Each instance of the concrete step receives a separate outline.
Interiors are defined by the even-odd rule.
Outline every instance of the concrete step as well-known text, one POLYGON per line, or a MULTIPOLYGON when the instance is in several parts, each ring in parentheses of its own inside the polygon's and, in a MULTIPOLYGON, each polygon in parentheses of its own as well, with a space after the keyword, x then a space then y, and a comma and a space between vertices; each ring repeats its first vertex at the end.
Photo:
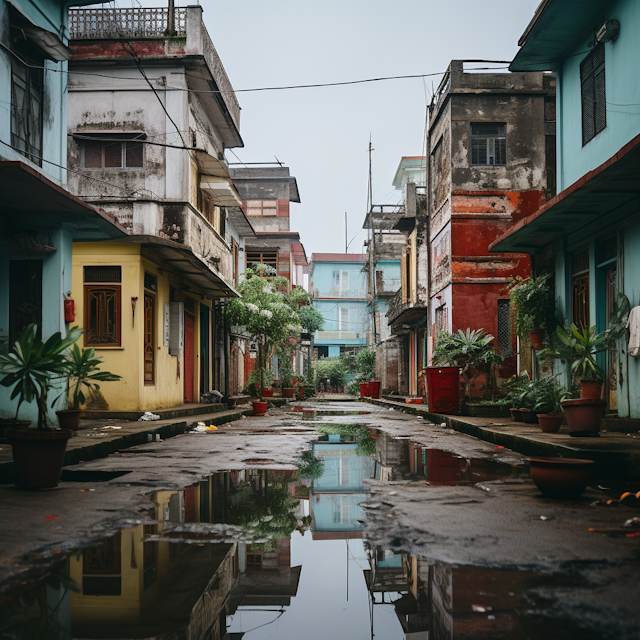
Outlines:
MULTIPOLYGON (((152 413, 160 415, 161 419, 177 419, 192 416, 210 414, 227 411, 228 410, 226 404, 206 404, 194 403, 171 408, 153 410, 152 413)), ((122 420, 135 421, 144 415, 144 411, 91 410, 84 410, 81 415, 82 419, 115 420, 122 420)))

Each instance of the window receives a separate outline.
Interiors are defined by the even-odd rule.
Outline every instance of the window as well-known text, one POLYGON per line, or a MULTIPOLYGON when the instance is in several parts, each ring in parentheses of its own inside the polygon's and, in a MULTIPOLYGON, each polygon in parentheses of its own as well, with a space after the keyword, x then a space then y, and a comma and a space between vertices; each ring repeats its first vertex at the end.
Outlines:
POLYGON ((28 41, 24 31, 16 24, 11 24, 11 50, 16 54, 11 59, 11 145, 22 152, 30 160, 41 167, 42 163, 42 138, 43 116, 42 112, 43 96, 43 72, 44 56, 32 45, 28 41))
POLYGON ((498 165, 506 165, 506 124, 502 123, 471 123, 471 164, 475 166, 498 165))
POLYGON ((107 346, 121 346, 121 266, 86 266, 84 270, 84 346, 102 347, 107 346))
POLYGON ((257 264, 265 264, 273 267, 277 272, 278 264, 278 256, 277 251, 268 251, 264 252, 256 251, 247 251, 246 256, 246 266, 250 268, 257 264))
POLYGON ((573 254, 572 285, 572 322, 579 328, 590 327, 589 298, 589 249, 586 248, 573 254))
POLYGON ((277 216, 277 200, 248 200, 246 203, 246 210, 247 216, 277 216))
POLYGON ((349 309, 346 307, 339 307, 339 331, 349 331, 349 309))
POLYGON ((116 140, 106 136, 104 140, 83 140, 84 168, 118 169, 123 168, 142 168, 144 164, 144 144, 139 140, 123 141, 122 137, 133 137, 118 133, 116 140))
POLYGON ((507 299, 498 300, 497 335, 497 342, 499 351, 503 355, 508 355, 511 351, 511 335, 510 312, 510 300, 507 299))
POLYGON ((349 272, 342 269, 340 277, 340 291, 342 296, 347 296, 349 292, 349 272))
POLYGON ((592 139, 606 127, 606 102, 605 79, 605 50, 604 45, 600 44, 583 60, 580 66, 582 121, 582 144, 584 145, 592 139))

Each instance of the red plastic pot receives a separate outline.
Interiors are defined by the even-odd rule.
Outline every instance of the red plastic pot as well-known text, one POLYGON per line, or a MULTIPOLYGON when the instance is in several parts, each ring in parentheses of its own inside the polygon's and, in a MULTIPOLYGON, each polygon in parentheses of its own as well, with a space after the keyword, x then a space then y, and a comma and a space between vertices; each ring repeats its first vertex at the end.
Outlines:
POLYGON ((576 437, 591 436, 595 435, 599 432, 601 419, 604 413, 606 401, 598 399, 582 399, 576 399, 566 400, 561 403, 566 417, 570 435, 576 437))
POLYGON ((428 407, 430 412, 446 414, 455 414, 459 413, 459 367, 428 367, 425 371, 427 381, 428 393, 428 407))
POLYGON ((369 397, 370 393, 369 390, 370 384, 368 383, 360 383, 360 397, 362 398, 369 397))
POLYGON ((282 391, 282 396, 285 398, 293 398, 295 393, 295 389, 293 388, 283 388, 282 391))
POLYGON ((381 387, 381 383, 382 382, 373 380, 369 382, 369 393, 370 397, 375 398, 379 398, 380 396, 381 387))
POLYGON ((533 348, 536 350, 542 350, 544 345, 543 346, 544 332, 541 330, 537 330, 529 332, 529 339, 533 348))
POLYGON ((15 484, 19 487, 29 489, 47 489, 57 487, 63 463, 68 439, 72 437, 73 432, 68 430, 41 431, 34 429, 16 429, 7 432, 12 446, 15 484))
POLYGON ((271 388, 263 388, 262 391, 262 397, 273 397, 274 393, 273 389, 271 388))
POLYGON ((591 477, 591 473, 594 462, 590 460, 563 458, 530 458, 530 470, 532 479, 540 491, 547 497, 565 499, 576 499, 583 493, 591 477))
POLYGON ((253 401, 253 406, 254 416, 261 416, 265 414, 267 410, 268 403, 265 401, 253 401))
POLYGON ((558 432, 562 424, 563 418, 562 414, 537 414, 538 422, 542 431, 546 433, 554 433, 558 432))

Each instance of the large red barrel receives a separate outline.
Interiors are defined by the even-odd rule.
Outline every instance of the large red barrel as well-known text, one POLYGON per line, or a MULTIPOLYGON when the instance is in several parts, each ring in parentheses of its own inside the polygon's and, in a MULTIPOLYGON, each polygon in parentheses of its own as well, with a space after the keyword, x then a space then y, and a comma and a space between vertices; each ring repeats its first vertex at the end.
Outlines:
POLYGON ((370 397, 375 398, 380 398, 381 382, 379 381, 375 381, 373 380, 369 382, 369 393, 370 397))
POLYGON ((457 414, 459 411, 459 367, 430 367, 424 370, 427 378, 428 396, 428 406, 430 412, 446 414, 457 414))

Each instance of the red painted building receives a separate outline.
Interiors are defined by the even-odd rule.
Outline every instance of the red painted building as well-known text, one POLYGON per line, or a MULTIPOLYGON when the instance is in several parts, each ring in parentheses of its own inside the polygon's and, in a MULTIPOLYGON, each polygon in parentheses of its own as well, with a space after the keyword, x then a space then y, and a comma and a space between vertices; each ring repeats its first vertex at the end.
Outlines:
MULTIPOLYGON (((515 370, 516 341, 511 329, 509 303, 506 287, 515 276, 527 277, 531 272, 530 258, 526 253, 489 253, 490 244, 520 220, 538 209, 555 191, 555 77, 550 73, 469 73, 475 65, 453 60, 429 107, 427 190, 416 193, 414 210, 408 209, 398 225, 407 235, 407 254, 403 264, 403 285, 389 311, 390 325, 399 336, 408 336, 404 366, 408 383, 405 392, 423 395, 422 370, 430 361, 438 333, 470 329, 483 329, 496 337, 495 345, 507 358, 501 375, 511 375, 515 370)), ((481 395, 478 381, 473 395, 481 395)))

